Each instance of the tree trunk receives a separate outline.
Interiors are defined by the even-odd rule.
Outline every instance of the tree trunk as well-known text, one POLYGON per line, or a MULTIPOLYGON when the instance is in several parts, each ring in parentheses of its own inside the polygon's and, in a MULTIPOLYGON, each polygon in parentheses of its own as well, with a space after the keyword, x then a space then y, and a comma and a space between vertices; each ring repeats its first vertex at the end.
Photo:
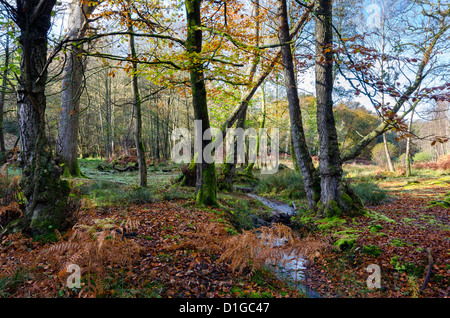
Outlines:
POLYGON ((107 68, 106 72, 105 85, 106 94, 105 99, 106 103, 105 124, 105 155, 108 160, 113 154, 112 143, 112 111, 111 98, 112 100, 111 93, 112 95, 111 88, 111 84, 112 80, 109 75, 109 71, 107 68))
POLYGON ((411 137, 410 135, 412 131, 412 124, 414 112, 414 109, 411 113, 410 121, 408 125, 408 134, 406 143, 405 160, 405 171, 406 177, 410 177, 411 175, 411 149, 410 151, 411 145, 411 137))
MULTIPOLYGON (((302 174, 304 186, 306 193, 309 208, 314 209, 319 198, 320 189, 319 187, 317 174, 307 146, 303 128, 299 98, 298 96, 297 85, 291 49, 290 44, 286 44, 281 47, 282 61, 284 73, 284 77, 289 107, 291 126, 291 130, 293 142, 298 164, 302 174)), ((278 13, 280 17, 279 37, 280 43, 289 43, 291 39, 289 32, 288 18, 286 0, 278 0, 278 13)))
POLYGON ((193 105, 195 118, 201 125, 196 137, 200 146, 197 150, 199 161, 196 166, 196 203, 202 205, 217 205, 217 193, 216 172, 214 162, 209 163, 203 159, 203 151, 209 142, 203 138, 205 131, 210 128, 209 118, 207 104, 207 97, 202 62, 196 57, 201 54, 202 46, 202 32, 199 28, 201 27, 201 0, 185 0, 187 16, 187 29, 186 50, 190 59, 190 77, 193 105))
POLYGON ((64 227, 66 220, 64 211, 70 189, 69 183, 60 179, 62 170, 58 162, 53 156, 50 144, 45 133, 45 114, 46 106, 45 85, 47 78, 46 64, 47 60, 47 36, 50 26, 51 12, 56 0, 51 0, 40 6, 30 0, 27 4, 27 10, 23 10, 20 5, 17 9, 18 17, 18 24, 21 31, 19 41, 22 49, 20 66, 21 72, 17 95, 20 135, 22 145, 21 160, 23 164, 21 187, 27 200, 25 213, 23 221, 25 226, 35 235, 42 234, 64 227))
POLYGON ((383 133, 383 141, 385 153, 386 158, 389 169, 390 172, 394 172, 395 170, 392 162, 390 153, 387 140, 386 137, 386 133, 387 132, 383 133))
POLYGON ((155 115, 156 127, 156 146, 155 144, 156 150, 156 157, 157 161, 160 161, 160 131, 159 126, 160 128, 159 121, 159 115, 158 113, 156 117, 155 115))
POLYGON ((316 79, 317 119, 319 139, 319 167, 321 196, 318 205, 318 215, 324 217, 338 216, 344 213, 354 213, 359 212, 359 207, 355 206, 354 200, 360 205, 360 201, 356 198, 352 198, 352 193, 344 187, 341 180, 342 174, 342 167, 337 135, 333 111, 332 93, 333 89, 332 16, 332 0, 316 0, 314 6, 315 16, 316 56, 315 73, 316 79))
MULTIPOLYGON (((64 176, 84 177, 80 170, 78 163, 78 137, 80 109, 80 99, 83 88, 83 76, 85 68, 85 62, 82 56, 83 49, 82 46, 73 46, 66 57, 67 61, 63 71, 61 102, 61 107, 56 148, 56 152, 64 166, 64 176)), ((71 10, 69 18, 69 25, 68 38, 73 39, 82 38, 85 34, 87 27, 86 15, 92 13, 96 6, 86 3, 81 5, 79 1, 73 1, 71 4, 71 10)))
MULTIPOLYGON (((139 177, 140 187, 147 187, 147 172, 145 154, 145 150, 144 145, 142 139, 142 128, 141 99, 139 91, 138 79, 137 72, 138 71, 137 62, 133 61, 132 64, 132 73, 133 95, 133 110, 135 122, 135 130, 134 135, 137 154, 138 163, 139 171, 139 177)), ((130 33, 129 37, 130 45, 130 55, 133 60, 137 59, 136 51, 135 46, 135 41, 133 33, 133 28, 130 20, 128 26, 128 30, 130 33)), ((128 11, 128 16, 127 18, 131 20, 131 15, 128 11)))

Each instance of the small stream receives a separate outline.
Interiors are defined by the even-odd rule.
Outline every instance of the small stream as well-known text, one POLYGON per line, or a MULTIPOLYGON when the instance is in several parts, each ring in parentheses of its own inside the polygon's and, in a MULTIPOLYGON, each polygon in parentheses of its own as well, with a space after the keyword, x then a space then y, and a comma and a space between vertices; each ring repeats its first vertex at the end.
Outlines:
POLYGON ((292 216, 297 212, 294 208, 287 204, 282 202, 276 201, 271 200, 257 195, 252 193, 248 193, 247 195, 262 202, 263 204, 272 209, 273 213, 279 213, 284 214, 288 216, 292 216))
MULTIPOLYGON (((310 288, 300 283, 304 277, 304 273, 306 268, 306 264, 307 260, 297 256, 295 251, 293 251, 289 254, 286 253, 282 255, 282 259, 276 264, 271 264, 274 268, 277 274, 296 286, 300 290, 305 293, 307 297, 314 298, 320 298, 321 296, 316 292, 310 288)), ((268 207, 272 209, 272 214, 277 216, 281 214, 288 217, 292 216, 297 212, 295 208, 285 203, 264 198, 252 193, 248 193, 247 195, 258 200, 268 207)), ((272 242, 273 247, 285 244, 285 239, 280 239, 272 242)))

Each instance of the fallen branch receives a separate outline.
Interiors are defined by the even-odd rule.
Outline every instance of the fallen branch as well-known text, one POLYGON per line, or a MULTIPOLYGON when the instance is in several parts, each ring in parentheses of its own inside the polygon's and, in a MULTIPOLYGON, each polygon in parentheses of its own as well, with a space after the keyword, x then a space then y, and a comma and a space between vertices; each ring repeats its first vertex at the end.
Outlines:
POLYGON ((431 250, 430 248, 427 249, 428 253, 428 258, 429 262, 425 279, 420 289, 419 288, 419 293, 422 293, 423 291, 427 286, 427 285, 432 273, 433 261, 431 250))

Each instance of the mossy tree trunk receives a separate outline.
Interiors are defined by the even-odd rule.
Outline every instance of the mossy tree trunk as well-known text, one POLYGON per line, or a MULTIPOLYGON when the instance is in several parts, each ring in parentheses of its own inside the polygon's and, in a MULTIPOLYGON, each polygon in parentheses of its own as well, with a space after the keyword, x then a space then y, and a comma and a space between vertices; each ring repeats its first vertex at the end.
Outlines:
POLYGON ((297 88, 296 76, 295 74, 290 41, 287 7, 286 0, 278 0, 278 13, 280 18, 279 35, 280 43, 287 43, 281 47, 282 61, 287 95, 289 107, 291 126, 291 131, 293 143, 298 165, 302 174, 306 194, 309 208, 314 209, 319 198, 320 192, 318 177, 317 173, 315 169, 307 146, 303 128, 301 111, 297 88))
POLYGON ((47 35, 50 27, 51 13, 56 0, 50 1, 31 1, 17 2, 17 23, 20 29, 19 41, 22 50, 20 67, 21 71, 17 93, 20 135, 22 146, 21 160, 23 164, 23 169, 21 181, 21 187, 27 200, 25 214, 23 219, 25 227, 29 228, 33 235, 44 234, 55 229, 60 229, 64 227, 66 220, 64 212, 70 188, 68 182, 60 179, 62 171, 60 164, 53 156, 50 144, 45 133, 45 115, 46 105, 45 86, 47 78, 47 35))
POLYGON ((342 166, 335 123, 333 112, 333 103, 332 99, 333 83, 332 21, 332 0, 317 0, 314 5, 315 21, 316 52, 315 75, 316 79, 317 117, 319 140, 319 163, 320 185, 320 200, 317 205, 318 209, 318 215, 325 217, 340 215, 344 213, 349 214, 359 213, 362 209, 360 202, 342 182, 342 166))
POLYGON ((201 0, 185 0, 185 4, 187 15, 187 28, 186 49, 190 62, 190 78, 194 113, 195 119, 201 123, 201 129, 197 132, 200 136, 199 140, 200 146, 199 162, 196 165, 196 202, 200 205, 217 205, 217 185, 215 165, 214 162, 209 163, 203 159, 203 151, 209 142, 203 138, 205 131, 210 128, 209 118, 207 104, 207 99, 203 68, 203 63, 200 57, 202 49, 201 12, 201 0))

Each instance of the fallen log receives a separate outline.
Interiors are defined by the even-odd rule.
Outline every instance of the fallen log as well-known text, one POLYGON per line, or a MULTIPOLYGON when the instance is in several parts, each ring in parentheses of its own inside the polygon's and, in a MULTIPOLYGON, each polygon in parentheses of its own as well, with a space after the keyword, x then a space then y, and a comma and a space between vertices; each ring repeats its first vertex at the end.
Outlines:
POLYGON ((136 171, 139 170, 138 163, 134 163, 124 168, 120 168, 116 167, 116 164, 113 164, 113 169, 120 172, 132 171, 136 171))

